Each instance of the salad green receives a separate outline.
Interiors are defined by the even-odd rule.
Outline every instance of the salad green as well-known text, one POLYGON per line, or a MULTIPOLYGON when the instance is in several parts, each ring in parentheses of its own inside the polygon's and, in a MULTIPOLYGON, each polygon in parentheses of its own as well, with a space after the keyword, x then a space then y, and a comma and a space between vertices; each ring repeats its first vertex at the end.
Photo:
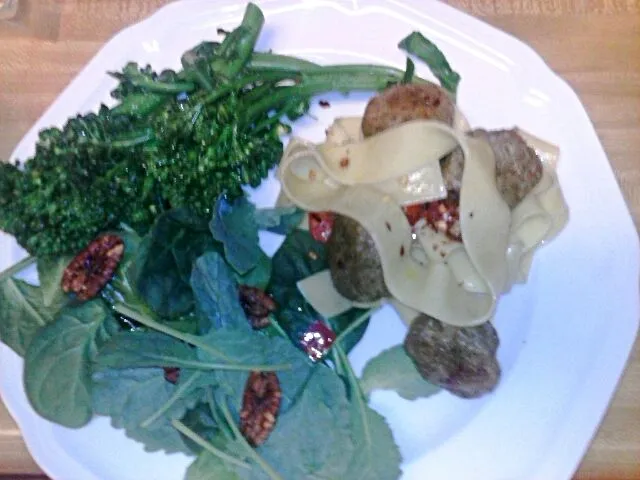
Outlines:
MULTIPOLYGON (((257 186, 280 157, 286 116, 291 122, 308 111, 311 96, 324 91, 378 90, 397 82, 420 82, 409 59, 406 71, 375 65, 320 66, 297 58, 253 51, 264 20, 259 8, 249 3, 242 24, 219 43, 205 42, 182 56, 183 70, 157 73, 131 63, 112 75, 120 82, 112 93, 117 105, 71 119, 62 129, 47 129, 40 134, 35 156, 21 167, 3 164, 0 173, 0 228, 12 234, 32 256, 0 274, 0 340, 24 358, 24 387, 31 405, 44 418, 73 429, 84 426, 96 415, 103 415, 150 451, 181 452, 195 456, 185 478, 266 479, 394 479, 400 475, 400 453, 385 419, 367 405, 370 393, 377 389, 390 389, 411 400, 430 395, 438 390, 424 382, 401 349, 388 350, 370 362, 359 380, 347 356, 365 333, 372 311, 354 308, 336 317, 323 318, 304 300, 295 283, 328 267, 324 246, 299 226, 305 213, 294 207, 258 208, 245 197, 244 187, 257 186), (100 232, 119 235, 125 243, 124 256, 113 277, 98 297, 83 303, 61 289, 62 274, 74 254, 100 232), (239 422, 248 375, 253 371, 276 372, 282 395, 276 426, 263 444, 253 448, 240 432, 239 422), (265 330, 253 330, 238 296, 240 285, 266 290, 278 306, 265 330), (304 350, 300 337, 318 322, 335 333, 335 342, 326 356, 314 363, 304 350), (283 243, 271 258, 259 247, 260 230, 283 235, 283 243), (21 279, 18 274, 36 263, 39 285, 21 279)), ((427 40, 414 37, 400 46, 429 62, 453 94, 457 88, 456 74, 427 40), (426 44, 431 50, 427 59, 421 53, 426 44)))

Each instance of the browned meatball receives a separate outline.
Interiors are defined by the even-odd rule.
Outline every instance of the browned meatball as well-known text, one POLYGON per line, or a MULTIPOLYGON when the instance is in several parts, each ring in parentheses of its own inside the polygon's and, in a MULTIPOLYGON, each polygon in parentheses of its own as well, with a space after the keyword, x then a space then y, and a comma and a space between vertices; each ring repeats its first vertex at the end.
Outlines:
MULTIPOLYGON (((384 280, 379 256, 372 238, 362 226, 352 219, 337 215, 332 234, 327 245, 327 252, 332 279, 337 290, 344 296, 354 301, 367 302, 374 301, 389 295, 384 280)), ((436 119, 452 125, 455 107, 448 93, 433 83, 424 84, 404 84, 391 87, 371 99, 366 107, 362 123, 363 135, 367 137, 408 121, 419 119, 436 119)))
POLYGON ((535 151, 529 147, 515 129, 490 131, 480 129, 472 131, 472 135, 477 138, 482 138, 488 141, 495 155, 497 188, 508 205, 513 208, 537 185, 543 175, 543 166, 535 151))
MULTIPOLYGON (((496 181, 498 190, 509 207, 513 209, 539 182, 543 173, 542 163, 533 149, 529 147, 516 130, 503 130, 487 131, 480 128, 469 133, 471 137, 485 139, 489 144, 495 156, 496 166, 496 181)), ((460 191, 464 161, 462 151, 459 147, 441 161, 443 176, 448 189, 460 191)))
POLYGON ((380 258, 373 239, 366 229, 356 221, 346 216, 336 215, 331 235, 326 245, 326 249, 332 280, 337 291, 350 300, 361 302, 373 302, 390 295, 385 284, 380 258))
POLYGON ((448 93, 437 85, 429 82, 424 84, 404 84, 392 86, 371 99, 367 105, 362 122, 362 131, 365 137, 379 133, 391 127, 399 125, 408 121, 421 119, 425 120, 432 119, 439 120, 450 125, 453 121, 455 110, 455 106, 448 93))
POLYGON ((496 358, 496 352, 499 345, 498 334, 489 321, 479 326, 462 328, 445 324, 424 314, 417 317, 412 323, 404 342, 404 346, 408 354, 413 360, 420 374, 429 382, 438 385, 456 395, 465 398, 475 398, 492 391, 499 381, 501 370, 496 358))

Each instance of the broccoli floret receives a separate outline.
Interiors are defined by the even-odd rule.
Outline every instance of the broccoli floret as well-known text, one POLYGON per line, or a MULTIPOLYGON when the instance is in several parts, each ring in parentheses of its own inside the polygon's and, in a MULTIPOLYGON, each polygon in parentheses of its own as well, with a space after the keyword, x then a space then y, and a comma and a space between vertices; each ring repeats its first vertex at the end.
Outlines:
POLYGON ((144 234, 159 213, 168 208, 185 208, 208 219, 216 198, 223 192, 232 198, 243 194, 242 186, 256 187, 281 157, 283 148, 279 136, 290 128, 280 121, 284 116, 292 121, 308 112, 311 96, 328 91, 379 90, 402 80, 404 72, 393 68, 368 65, 343 65, 323 67, 294 57, 254 52, 255 44, 265 18, 255 5, 249 4, 241 25, 227 34, 221 43, 205 42, 184 54, 180 71, 166 70, 157 75, 151 67, 128 63, 121 72, 110 73, 119 83, 111 94, 119 103, 111 109, 103 105, 98 112, 72 118, 62 129, 51 128, 41 132, 34 157, 28 160, 22 169, 6 164, 0 169, 0 229, 14 235, 20 244, 35 256, 77 252, 101 232, 125 223, 144 234))
POLYGON ((122 221, 136 225, 149 225, 155 216, 156 200, 150 194, 141 195, 145 175, 142 165, 136 163, 142 152, 141 145, 147 137, 145 133, 140 134, 137 142, 130 121, 111 118, 108 108, 102 107, 99 113, 73 118, 61 129, 50 128, 41 132, 36 148, 36 155, 25 164, 23 171, 10 164, 3 164, 0 186, 3 198, 0 213, 0 228, 14 235, 22 246, 34 255, 51 255, 76 251, 83 247, 99 232, 116 226, 122 221))
POLYGON ((173 105, 159 117, 155 128, 156 140, 145 156, 145 170, 159 188, 160 195, 172 206, 186 206, 208 219, 216 199, 222 192, 232 197, 242 195, 242 185, 257 187, 271 168, 277 164, 283 154, 283 147, 279 135, 279 123, 258 132, 253 125, 245 126, 237 113, 240 109, 236 97, 231 96, 215 108, 205 108, 196 100, 190 100, 180 105, 173 105))

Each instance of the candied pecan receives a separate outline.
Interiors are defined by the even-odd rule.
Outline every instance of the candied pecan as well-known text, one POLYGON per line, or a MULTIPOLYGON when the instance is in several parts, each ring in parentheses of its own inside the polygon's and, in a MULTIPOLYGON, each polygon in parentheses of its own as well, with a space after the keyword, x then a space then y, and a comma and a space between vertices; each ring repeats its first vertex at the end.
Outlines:
POLYGON ((61 286, 64 292, 74 292, 80 300, 86 300, 95 297, 102 288, 111 280, 124 253, 124 241, 116 235, 106 234, 100 236, 94 240, 71 261, 64 271, 61 281, 61 286))
POLYGON ((274 312, 277 308, 275 301, 267 294, 259 288, 245 285, 240 285, 239 290, 239 297, 241 305, 249 321, 254 329, 259 329, 267 327, 270 323, 269 318, 269 314, 274 312))
POLYGON ((281 399, 281 388, 277 375, 273 372, 252 371, 249 376, 246 383, 240 415, 240 429, 243 435, 252 446, 256 447, 264 443, 274 428, 280 407, 281 399))

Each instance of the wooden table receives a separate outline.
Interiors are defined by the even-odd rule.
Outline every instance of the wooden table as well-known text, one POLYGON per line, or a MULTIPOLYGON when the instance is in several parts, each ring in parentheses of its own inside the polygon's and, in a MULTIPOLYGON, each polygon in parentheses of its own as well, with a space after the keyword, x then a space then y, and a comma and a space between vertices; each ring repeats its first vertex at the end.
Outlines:
MULTIPOLYGON (((640 0, 448 0, 450 4, 520 38, 536 49, 556 72, 565 78, 579 94, 597 129, 635 219, 636 225, 640 225, 640 0)), ((12 21, 0 21, 0 158, 7 158, 18 141, 81 68, 115 32, 147 16, 172 0, 20 0, 22 9, 12 21)), ((629 365, 605 419, 575 478, 580 479, 640 479, 640 345, 636 343, 629 365)), ((30 457, 21 439, 20 432, 0 403, 0 473, 14 480, 20 475, 41 475, 41 471, 30 457)))

